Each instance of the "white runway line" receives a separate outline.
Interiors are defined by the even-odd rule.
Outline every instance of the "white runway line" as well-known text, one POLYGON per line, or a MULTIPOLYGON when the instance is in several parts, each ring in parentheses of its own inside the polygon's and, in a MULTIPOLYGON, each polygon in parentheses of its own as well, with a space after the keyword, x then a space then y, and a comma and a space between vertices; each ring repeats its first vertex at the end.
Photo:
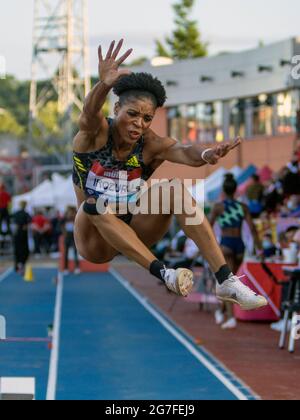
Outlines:
MULTIPOLYGON (((6 319, 5 317, 1 315, 0 318, 0 340, 5 340, 6 338, 6 319)), ((0 283, 7 279, 14 271, 14 270, 15 269, 11 268, 7 270, 1 275, 0 276, 0 283)))
POLYGON ((11 268, 7 270, 1 275, 0 276, 0 283, 7 279, 10 275, 11 274, 15 271, 13 270, 15 269, 11 268))
POLYGON ((56 296, 55 310, 54 323, 53 336, 51 356, 50 361, 48 383, 46 399, 48 401, 54 401, 56 398, 56 392, 58 372, 59 351, 61 322, 62 302, 63 294, 64 278, 63 274, 59 272, 58 277, 58 282, 56 296))

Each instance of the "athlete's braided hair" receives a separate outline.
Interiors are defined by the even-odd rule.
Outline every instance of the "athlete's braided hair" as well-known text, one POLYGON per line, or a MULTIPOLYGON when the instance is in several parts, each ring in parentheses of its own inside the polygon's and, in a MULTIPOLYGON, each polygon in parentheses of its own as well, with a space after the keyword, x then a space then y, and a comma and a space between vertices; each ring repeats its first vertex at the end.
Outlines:
POLYGON ((130 73, 132 74, 121 77, 116 83, 114 87, 113 91, 120 99, 120 104, 122 105, 130 98, 147 98, 151 99, 156 107, 162 107, 165 103, 167 98, 165 89, 163 85, 159 80, 148 73, 130 73))

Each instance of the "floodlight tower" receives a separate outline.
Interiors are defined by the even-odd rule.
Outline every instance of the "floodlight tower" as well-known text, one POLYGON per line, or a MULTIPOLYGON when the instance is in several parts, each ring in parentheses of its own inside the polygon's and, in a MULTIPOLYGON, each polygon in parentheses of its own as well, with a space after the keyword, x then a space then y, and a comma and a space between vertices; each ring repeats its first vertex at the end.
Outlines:
POLYGON ((33 41, 32 70, 30 93, 30 134, 33 135, 33 126, 39 127, 43 140, 47 142, 47 133, 40 119, 40 112, 49 100, 57 102, 57 110, 60 116, 59 120, 60 128, 64 135, 62 142, 67 141, 66 134, 72 113, 74 108, 82 109, 84 99, 90 89, 89 51, 88 44, 87 0, 35 0, 34 6, 33 41))

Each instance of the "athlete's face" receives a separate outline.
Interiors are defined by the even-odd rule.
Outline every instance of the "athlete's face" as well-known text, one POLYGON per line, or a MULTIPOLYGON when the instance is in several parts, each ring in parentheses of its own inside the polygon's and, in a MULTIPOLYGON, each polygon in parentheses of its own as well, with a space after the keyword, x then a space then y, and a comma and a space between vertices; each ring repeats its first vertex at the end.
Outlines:
POLYGON ((150 99, 144 98, 146 99, 140 99, 128 100, 121 106, 118 102, 115 106, 115 114, 116 126, 119 134, 123 141, 127 143, 134 143, 138 141, 146 132, 150 127, 154 117, 156 109, 153 103, 150 99))

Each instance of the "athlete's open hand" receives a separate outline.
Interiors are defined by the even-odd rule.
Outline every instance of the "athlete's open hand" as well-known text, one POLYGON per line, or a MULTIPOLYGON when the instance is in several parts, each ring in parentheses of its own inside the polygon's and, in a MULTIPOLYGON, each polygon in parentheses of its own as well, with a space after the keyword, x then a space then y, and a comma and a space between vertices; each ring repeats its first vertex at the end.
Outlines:
POLYGON ((233 150, 240 146, 242 144, 242 140, 239 136, 239 138, 237 138, 235 142, 225 142, 224 144, 220 145, 208 150, 207 151, 204 155, 204 158, 206 162, 212 165, 214 165, 218 164, 219 160, 223 158, 227 155, 233 150))
POLYGON ((115 41, 112 42, 107 53, 105 58, 103 58, 102 49, 100 45, 98 50, 99 60, 99 76, 100 80, 112 88, 121 76, 127 75, 131 73, 131 71, 127 69, 118 69, 122 64, 129 56, 132 53, 133 49, 129 49, 125 54, 118 58, 118 56, 122 47, 124 41, 125 40, 121 39, 115 48, 115 41))

